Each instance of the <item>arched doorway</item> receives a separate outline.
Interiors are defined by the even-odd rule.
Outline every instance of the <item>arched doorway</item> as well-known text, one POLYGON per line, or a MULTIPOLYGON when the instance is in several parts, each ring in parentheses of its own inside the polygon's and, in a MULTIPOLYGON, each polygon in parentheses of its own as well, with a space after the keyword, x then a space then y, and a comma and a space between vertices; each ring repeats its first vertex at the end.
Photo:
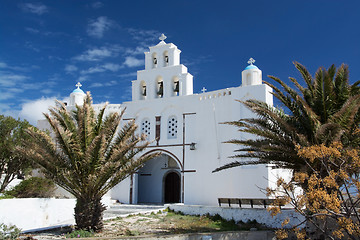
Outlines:
POLYGON ((170 172, 165 176, 164 181, 164 202, 167 203, 176 203, 180 202, 180 190, 181 184, 180 175, 176 172, 170 172))
POLYGON ((166 154, 162 154, 146 162, 139 170, 136 178, 135 189, 134 191, 137 196, 135 202, 140 203, 170 203, 181 202, 181 169, 177 161, 171 156, 166 154))

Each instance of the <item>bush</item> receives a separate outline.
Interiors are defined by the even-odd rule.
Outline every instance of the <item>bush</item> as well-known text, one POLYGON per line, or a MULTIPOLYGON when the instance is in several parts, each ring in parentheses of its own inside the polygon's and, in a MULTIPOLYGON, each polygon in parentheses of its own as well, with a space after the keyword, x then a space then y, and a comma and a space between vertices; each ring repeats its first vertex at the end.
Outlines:
POLYGON ((94 236, 94 233, 92 231, 80 230, 74 230, 73 232, 66 234, 66 238, 79 238, 90 237, 94 236))
POLYGON ((53 196, 54 191, 55 189, 55 185, 51 180, 37 177, 32 177, 23 181, 17 185, 12 189, 8 191, 6 191, 6 195, 10 195, 19 198, 47 198, 53 196))
POLYGON ((9 240, 17 239, 19 237, 21 230, 14 225, 8 225, 10 226, 1 223, 0 226, 0 239, 9 240))

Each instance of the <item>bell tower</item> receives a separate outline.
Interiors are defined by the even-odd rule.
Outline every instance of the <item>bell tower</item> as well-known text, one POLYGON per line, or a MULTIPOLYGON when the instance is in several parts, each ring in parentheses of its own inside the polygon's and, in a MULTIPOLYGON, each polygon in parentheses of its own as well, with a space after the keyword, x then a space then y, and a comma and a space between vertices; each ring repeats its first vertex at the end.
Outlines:
POLYGON ((70 99, 69 106, 73 106, 78 105, 80 106, 83 105, 83 102, 86 95, 80 88, 82 86, 80 82, 79 81, 76 85, 77 88, 70 94, 70 99))
POLYGON ((242 71, 242 86, 259 85, 263 84, 262 83, 262 71, 256 66, 252 64, 256 61, 252 58, 250 58, 248 62, 249 65, 242 71))
POLYGON ((132 81, 132 99, 133 101, 172 97, 189 95, 193 94, 193 77, 184 65, 180 64, 180 51, 175 44, 165 42, 166 37, 163 33, 159 39, 160 41, 157 45, 149 48, 150 52, 145 52, 145 70, 137 71, 137 80, 132 81))

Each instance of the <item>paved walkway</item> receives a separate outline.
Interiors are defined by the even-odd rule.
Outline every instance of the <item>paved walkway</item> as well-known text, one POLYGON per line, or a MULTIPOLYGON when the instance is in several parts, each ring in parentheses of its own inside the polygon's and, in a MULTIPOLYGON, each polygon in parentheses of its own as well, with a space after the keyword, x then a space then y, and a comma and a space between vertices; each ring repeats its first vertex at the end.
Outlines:
MULTIPOLYGON (((112 219, 118 217, 125 217, 132 214, 146 213, 157 212, 160 210, 164 210, 166 206, 162 205, 149 205, 141 204, 137 205, 123 204, 115 204, 117 203, 113 204, 104 211, 104 214, 103 219, 105 220, 112 219)), ((23 231, 23 233, 29 233, 34 232, 47 231, 52 229, 61 228, 69 226, 74 225, 74 219, 71 219, 64 221, 57 224, 57 225, 46 227, 34 229, 23 231)))
POLYGON ((146 213, 157 212, 160 210, 164 210, 166 206, 162 205, 153 205, 141 204, 137 205, 123 204, 112 204, 104 213, 104 220, 109 219, 117 217, 123 217, 132 214, 146 213))

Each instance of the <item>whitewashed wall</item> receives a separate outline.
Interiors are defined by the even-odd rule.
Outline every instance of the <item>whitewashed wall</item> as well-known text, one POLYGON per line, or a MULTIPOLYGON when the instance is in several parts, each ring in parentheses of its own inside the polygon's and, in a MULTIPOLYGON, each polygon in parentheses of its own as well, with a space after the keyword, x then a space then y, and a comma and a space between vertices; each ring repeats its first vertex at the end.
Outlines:
POLYGON ((16 226, 24 231, 34 229, 52 226, 56 225, 69 224, 74 224, 74 209, 76 201, 75 199, 58 199, 36 198, 25 198, 23 199, 6 199, 0 200, 0 223, 11 224, 16 226))
MULTIPOLYGON (((184 185, 184 203, 217 206, 217 198, 265 198, 265 194, 261 190, 273 185, 276 177, 285 175, 285 179, 289 174, 285 171, 274 171, 268 166, 263 165, 238 167, 215 173, 211 172, 217 168, 233 161, 230 157, 239 146, 223 143, 231 139, 246 139, 253 136, 238 132, 236 127, 222 124, 223 122, 234 121, 244 118, 256 117, 237 100, 257 99, 272 104, 271 88, 264 84, 241 87, 230 88, 206 93, 157 99, 150 99, 139 101, 122 103, 127 107, 125 118, 135 118, 137 123, 141 126, 141 121, 146 118, 150 120, 152 132, 149 140, 154 141, 152 145, 156 145, 155 138, 155 116, 161 116, 161 129, 159 145, 148 150, 158 149, 170 152, 182 162, 183 156, 182 148, 183 136, 183 113, 197 113, 185 116, 185 144, 196 143, 196 150, 190 150, 189 146, 185 146, 184 185), (178 121, 178 134, 176 139, 168 139, 167 134, 167 123, 169 116, 176 116, 178 121)), ((112 190, 112 197, 128 204, 129 181, 127 181, 112 190)), ((133 198, 135 203, 138 196, 137 192, 145 190, 138 188, 135 176, 134 181, 134 194, 133 198)), ((158 192, 157 198, 161 199, 161 191, 157 189, 148 189, 149 191, 158 192)), ((156 175, 160 174, 154 169, 152 174, 156 175)), ((157 188, 163 188, 160 183, 157 188)))
POLYGON ((170 205, 164 205, 175 211, 179 211, 185 214, 192 215, 204 215, 209 213, 211 216, 218 214, 223 218, 227 220, 234 220, 237 222, 241 221, 246 222, 255 220, 259 223, 267 226, 273 228, 282 228, 281 224, 285 219, 290 218, 290 223, 284 227, 288 228, 294 225, 296 225, 304 221, 304 217, 299 214, 293 209, 286 209, 282 210, 282 213, 274 217, 273 218, 266 209, 262 208, 236 208, 224 207, 206 206, 190 205, 174 204, 170 205))

